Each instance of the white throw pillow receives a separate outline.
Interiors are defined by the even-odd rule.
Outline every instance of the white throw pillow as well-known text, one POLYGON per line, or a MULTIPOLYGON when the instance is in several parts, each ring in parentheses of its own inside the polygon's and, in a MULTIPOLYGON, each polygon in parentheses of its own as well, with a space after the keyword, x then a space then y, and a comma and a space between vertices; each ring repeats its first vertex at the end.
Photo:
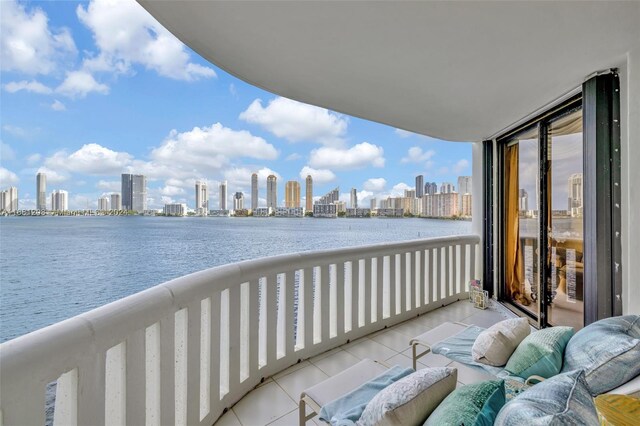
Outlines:
POLYGON ((455 389, 457 381, 457 368, 443 367, 441 368, 426 368, 418 371, 390 385, 378 393, 367 405, 357 423, 358 426, 386 425, 421 425, 448 394, 455 389))
POLYGON ((477 338, 472 348, 472 354, 474 361, 488 365, 495 366, 504 366, 507 362, 512 354, 525 337, 529 335, 531 330, 527 318, 517 318, 502 321, 492 326, 480 334, 477 338))

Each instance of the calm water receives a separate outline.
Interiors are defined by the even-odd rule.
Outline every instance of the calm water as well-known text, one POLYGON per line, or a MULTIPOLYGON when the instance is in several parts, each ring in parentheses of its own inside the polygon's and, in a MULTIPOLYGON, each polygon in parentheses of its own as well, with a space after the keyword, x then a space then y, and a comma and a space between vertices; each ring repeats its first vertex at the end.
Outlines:
POLYGON ((0 343, 153 286, 179 276, 231 262, 292 252, 344 247, 439 236, 471 233, 471 222, 418 219, 334 219, 226 218, 103 217, 1 217, 0 223, 0 343))

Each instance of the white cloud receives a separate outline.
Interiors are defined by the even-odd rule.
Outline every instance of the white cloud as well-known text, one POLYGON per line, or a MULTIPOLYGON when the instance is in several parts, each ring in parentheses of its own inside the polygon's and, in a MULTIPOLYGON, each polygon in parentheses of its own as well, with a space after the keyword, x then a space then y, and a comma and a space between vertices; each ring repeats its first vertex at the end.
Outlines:
POLYGON ((298 160, 302 158, 300 154, 296 153, 293 153, 289 155, 285 158, 285 161, 294 161, 298 160))
POLYGON ((225 127, 220 122, 208 127, 195 127, 190 131, 179 133, 173 129, 162 145, 152 151, 151 155, 153 159, 159 162, 195 167, 204 170, 217 169, 227 164, 231 158, 243 157, 266 160, 273 160, 278 157, 278 153, 274 146, 267 143, 264 139, 254 136, 247 131, 238 131, 225 127))
MULTIPOLYGON (((406 157, 402 158, 401 163, 429 163, 432 157, 436 154, 434 150, 430 150, 424 151, 419 146, 416 146, 409 148, 408 153, 406 157)), ((429 166, 430 168, 430 164, 426 164, 429 166)))
POLYGON ((58 68, 60 62, 77 54, 76 46, 68 29, 64 28, 54 31, 49 28, 47 15, 40 8, 33 8, 29 11, 22 5, 12 0, 0 1, 0 63, 3 71, 16 71, 32 75, 39 74, 50 74, 58 68))
POLYGON ((376 196, 373 192, 365 190, 364 190, 357 192, 358 206, 360 207, 364 207, 368 208, 370 206, 365 202, 376 196))
POLYGON ((395 197, 404 196, 404 191, 414 189, 414 188, 410 186, 403 182, 402 182, 393 186, 393 187, 390 193, 390 196, 395 197))
POLYGON ((364 142, 347 149, 331 147, 324 147, 311 151, 310 156, 310 166, 316 168, 325 168, 342 170, 347 169, 358 169, 367 166, 380 167, 384 167, 385 161, 383 148, 366 142, 364 142))
POLYGON ((302 103, 282 97, 273 98, 264 108, 260 99, 254 100, 247 110, 241 113, 239 118, 250 123, 259 125, 275 135, 291 142, 308 141, 334 146, 339 146, 343 144, 348 122, 346 117, 322 108, 302 103))
POLYGON ((29 81, 23 80, 21 81, 13 81, 8 83, 3 86, 4 90, 10 93, 15 93, 23 90, 28 92, 47 95, 52 93, 54 91, 47 86, 35 80, 29 81))
POLYGON ((97 188, 109 192, 119 192, 121 189, 121 181, 113 181, 99 180, 96 185, 97 188))
POLYGON ((63 103, 56 99, 50 106, 51 109, 55 111, 64 111, 66 110, 66 106, 63 103))
POLYGON ((336 175, 330 170, 326 169, 314 169, 308 166, 304 166, 301 170, 299 175, 302 180, 306 179, 307 175, 311 175, 313 179, 314 184, 323 184, 334 181, 336 179, 336 175))
POLYGON ((65 181, 69 179, 69 177, 66 173, 62 173, 56 170, 51 169, 47 167, 40 167, 35 173, 42 173, 46 174, 48 184, 49 183, 60 183, 65 181))
POLYGON ((0 167, 0 184, 3 188, 3 190, 5 186, 14 185, 18 183, 19 179, 17 175, 13 172, 3 167, 0 167))
POLYGON ((8 161, 13 160, 16 158, 15 153, 11 146, 5 143, 0 141, 0 161, 8 161))
POLYGON ((406 138, 416 135, 415 133, 401 129, 397 129, 396 127, 395 132, 399 137, 406 138))
POLYGON ((257 170, 253 170, 245 167, 234 167, 224 171, 223 173, 224 179, 228 181, 229 188, 236 188, 241 191, 245 191, 246 196, 251 187, 251 175, 256 172, 258 176, 258 187, 266 191, 266 180, 269 175, 275 175, 279 185, 284 185, 283 180, 280 174, 269 168, 263 167, 257 170))
POLYGON ((465 159, 461 159, 453 166, 453 170, 456 174, 460 174, 461 173, 467 169, 469 165, 469 161, 465 159))
POLYGON ((56 88, 56 92, 71 98, 83 98, 88 94, 94 92, 102 94, 109 94, 109 88, 107 85, 97 82, 91 73, 84 70, 67 72, 65 80, 56 88))
POLYGON ((10 124, 6 124, 2 126, 2 130, 16 137, 21 138, 26 138, 29 136, 27 131, 24 129, 18 126, 8 125, 10 124))
POLYGON ((371 178, 364 182, 363 186, 364 190, 366 190, 376 192, 383 191, 386 186, 387 181, 383 178, 371 178))
POLYGON ((30 155, 26 158, 27 165, 33 166, 41 161, 42 157, 39 153, 35 153, 30 155))
POLYGON ((230 83, 228 89, 229 89, 229 93, 231 94, 233 98, 238 99, 239 99, 239 95, 238 94, 237 89, 234 83, 230 83))
POLYGON ((181 187, 169 185, 166 185, 160 189, 160 193, 165 196, 172 197, 180 195, 184 195, 186 193, 185 189, 181 188, 181 187))
POLYGON ((189 61, 190 56, 184 45, 159 23, 135 1, 103 0, 93 0, 85 7, 79 5, 76 10, 79 20, 93 32, 94 40, 100 51, 98 55, 85 61, 86 70, 97 71, 129 72, 133 64, 138 64, 155 71, 160 75, 179 80, 192 81, 216 76, 215 70, 189 61))
POLYGON ((45 164, 49 169, 58 170, 64 170, 73 173, 83 173, 91 175, 108 175, 121 173, 124 167, 131 163, 133 159, 131 155, 125 152, 118 152, 94 143, 84 145, 78 150, 70 154, 65 151, 60 151, 45 160, 45 164))

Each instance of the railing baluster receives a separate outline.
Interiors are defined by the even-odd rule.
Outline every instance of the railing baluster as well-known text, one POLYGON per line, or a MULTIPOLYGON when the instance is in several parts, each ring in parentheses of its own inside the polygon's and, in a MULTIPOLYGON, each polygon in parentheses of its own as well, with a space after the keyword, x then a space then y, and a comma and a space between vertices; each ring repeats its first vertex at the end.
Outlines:
POLYGON ((284 351, 286 355, 294 354, 296 341, 295 340, 295 314, 294 305, 295 275, 296 275, 295 271, 288 271, 284 277, 286 289, 285 288, 284 309, 284 315, 285 321, 284 334, 285 338, 284 347, 284 351))
POLYGON ((422 255, 421 251, 413 251, 413 267, 414 277, 413 279, 415 291, 415 296, 414 307, 417 308, 421 307, 423 304, 423 268, 422 255))
MULTIPOLYGON (((78 410, 77 404, 78 402, 78 370, 74 369, 61 375, 57 380, 53 426, 73 426, 78 424, 77 420, 78 410)), ((144 388, 142 394, 144 396, 144 388)))
POLYGON ((221 318, 220 313, 221 293, 217 291, 210 296, 211 313, 210 318, 210 352, 211 356, 210 363, 210 377, 208 378, 210 385, 210 390, 209 403, 211 412, 209 418, 217 419, 218 414, 223 410, 221 402, 220 387, 220 370, 221 338, 220 333, 221 329, 220 322, 221 318))
POLYGON ((247 284, 249 287, 249 350, 249 377, 257 377, 259 368, 259 287, 257 281, 252 281, 247 284))
POLYGON ((407 261, 405 253, 400 253, 400 279, 399 283, 400 291, 400 313, 405 313, 407 310, 406 306, 407 294, 407 261))
MULTIPOLYGON (((211 411, 210 397, 211 391, 210 374, 211 376, 211 344, 210 340, 211 336, 211 298, 206 298, 201 300, 200 329, 200 383, 199 392, 200 420, 203 420, 211 411)), ((194 318, 193 320, 198 320, 194 318)))
POLYGON ((408 292, 409 296, 407 302, 407 310, 412 311, 417 306, 416 297, 417 299, 416 288, 416 282, 414 254, 413 252, 408 252, 404 255, 407 259, 407 270, 408 292))
POLYGON ((197 299, 189 304, 187 310, 187 344, 185 348, 186 354, 187 383, 186 396, 186 424, 191 425, 200 422, 200 382, 201 378, 200 363, 201 349, 200 351, 201 339, 201 300, 197 299))
POLYGON ((380 323, 383 319, 383 310, 384 306, 383 304, 384 282, 384 256, 380 256, 376 258, 376 321, 380 323))
POLYGON ((161 409, 160 424, 175 424, 175 355, 174 351, 175 339, 175 313, 171 312, 167 317, 160 321, 160 365, 161 409))
POLYGON ((126 424, 139 424, 141 425, 145 423, 145 394, 146 382, 145 377, 146 373, 145 352, 145 329, 139 329, 130 334, 126 341, 126 424))
POLYGON ((371 287, 372 281, 372 262, 370 257, 369 257, 362 260, 361 266, 363 266, 360 271, 361 276, 361 280, 362 285, 361 290, 363 290, 361 294, 364 302, 364 326, 371 324, 371 297, 372 291, 371 287))
POLYGON ((440 262, 441 264, 440 248, 439 247, 432 249, 432 265, 434 269, 434 277, 432 287, 434 290, 434 301, 438 301, 442 298, 441 293, 441 271, 440 262))
POLYGON ((276 274, 268 276, 266 280, 266 321, 267 365, 277 360, 277 287, 278 283, 276 274))
POLYGON ((185 308, 175 312, 175 394, 175 402, 176 406, 175 413, 175 425, 186 425, 188 421, 188 365, 188 347, 189 343, 188 334, 188 310, 185 308))
POLYGON ((320 266, 319 270, 320 274, 320 304, 321 326, 321 339, 322 343, 328 342, 330 338, 330 324, 331 320, 330 316, 332 312, 330 308, 330 264, 320 266))
POLYGON ((345 267, 344 262, 339 262, 335 264, 334 273, 334 279, 333 281, 335 289, 336 298, 335 302, 336 310, 336 315, 335 319, 336 323, 336 337, 340 340, 345 333, 345 311, 346 313, 345 304, 345 267))
POLYGON ((460 272, 462 283, 462 291, 466 293, 466 287, 468 280, 467 276, 466 249, 466 244, 460 244, 460 258, 459 262, 460 266, 460 272))
POLYGON ((397 289, 396 276, 396 255, 392 253, 389 257, 389 309, 390 317, 394 317, 398 314, 397 310, 396 301, 396 293, 397 289))
POLYGON ((299 306, 303 306, 304 330, 304 349, 309 352, 314 342, 314 315, 313 272, 313 268, 304 268, 302 286, 304 290, 303 293, 303 300, 301 304, 299 301, 299 306))
POLYGON ((477 279, 476 272, 476 244, 471 242, 470 247, 470 279, 477 279))
POLYGON ((350 280, 351 302, 351 314, 350 323, 351 327, 350 332, 354 332, 360 327, 359 323, 360 313, 359 308, 360 304, 359 299, 359 260, 350 260, 350 280))
POLYGON ((229 389, 231 393, 234 389, 239 389, 240 379, 240 314, 241 310, 240 285, 234 285, 228 289, 229 293, 229 308, 228 312, 229 322, 229 367, 228 371, 229 377, 229 389))
POLYGON ((444 252, 444 266, 443 264, 444 272, 444 284, 445 298, 449 298, 452 294, 451 289, 450 262, 449 263, 450 255, 450 246, 446 246, 443 248, 444 252))
POLYGON ((421 281, 423 288, 423 305, 428 305, 430 302, 430 277, 429 272, 430 274, 429 263, 429 250, 421 249, 422 261, 422 281, 421 281))
POLYGON ((458 257, 457 253, 458 247, 457 245, 452 245, 452 256, 451 260, 452 270, 452 274, 453 294, 460 294, 460 286, 458 269, 458 265, 457 261, 458 257))

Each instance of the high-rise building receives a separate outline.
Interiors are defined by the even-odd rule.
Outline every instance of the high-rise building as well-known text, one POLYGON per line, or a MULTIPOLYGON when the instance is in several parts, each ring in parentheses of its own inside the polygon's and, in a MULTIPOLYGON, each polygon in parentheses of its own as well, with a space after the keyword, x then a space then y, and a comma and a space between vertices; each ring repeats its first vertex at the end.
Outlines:
POLYGON ((5 190, 0 193, 0 210, 9 212, 18 211, 18 191, 17 187, 12 186, 5 190))
POLYGON ((416 190, 412 190, 406 189, 404 191, 404 197, 407 198, 416 198, 416 190))
POLYGON ((424 194, 424 176, 422 175, 418 175, 415 179, 416 197, 421 198, 424 194))
POLYGON ((472 194, 472 176, 459 176, 457 181, 458 187, 458 191, 457 191, 459 195, 458 199, 459 205, 459 211, 462 212, 463 208, 462 204, 464 199, 464 194, 472 194))
POLYGON ((236 192, 234 195, 233 202, 234 204, 233 209, 236 210, 243 210, 244 208, 244 194, 241 192, 236 192))
POLYGON ((519 193, 519 211, 522 212, 526 212, 529 210, 528 205, 528 194, 526 190, 520 188, 519 193))
POLYGON ((470 193, 464 193, 466 194, 459 195, 459 199, 462 199, 461 208, 459 211, 460 216, 471 216, 472 214, 472 194, 470 193))
POLYGON ((185 203, 172 203, 168 204, 165 204, 164 208, 163 209, 163 213, 167 216, 179 216, 181 217, 186 216, 187 211, 187 207, 185 203))
POLYGON ((64 211, 68 210, 68 192, 64 190, 54 190, 51 195, 51 211, 64 211))
POLYGON ((269 175, 267 178, 267 208, 271 208, 275 210, 277 206, 277 177, 274 175, 269 175))
POLYGON ((258 194, 258 177, 257 173, 253 173, 251 176, 251 209, 254 210, 258 208, 259 195, 258 194))
POLYGON ((195 214, 202 216, 207 216, 209 209, 209 198, 208 185, 206 181, 199 180, 195 182, 195 214))
POLYGON ((424 195, 433 195, 437 193, 438 191, 438 187, 436 183, 434 182, 428 182, 425 184, 424 195))
POLYGON ((583 214, 583 173, 578 173, 576 174, 572 174, 568 179, 568 214, 572 217, 581 217, 583 214))
POLYGON ((370 201, 370 210, 372 210, 372 211, 377 209, 377 200, 376 198, 372 198, 370 201))
POLYGON ((306 206, 305 206, 307 211, 312 211, 313 201, 313 179, 311 175, 306 176, 306 193, 305 197, 306 202, 306 206))
POLYGON ((422 200, 422 215, 428 217, 447 217, 456 216, 459 214, 458 207, 458 193, 454 192, 448 193, 438 193, 431 195, 425 195, 422 200))
POLYGON ((331 204, 338 201, 339 199, 339 187, 338 187, 323 196, 318 200, 313 204, 323 205, 326 205, 331 204))
POLYGON ((126 174, 121 174, 121 194, 122 206, 124 210, 131 210, 142 214, 147 208, 147 185, 146 176, 142 175, 126 174))
POLYGON ((112 193, 110 196, 110 204, 111 210, 115 211, 122 210, 122 205, 121 198, 120 194, 116 193, 112 193))
POLYGON ((105 196, 103 196, 98 198, 98 210, 101 211, 108 211, 109 209, 109 197, 105 196))
POLYGON ((443 182, 441 185, 440 189, 440 193, 451 193, 455 191, 455 187, 452 183, 448 182, 443 182))
POLYGON ((36 208, 39 210, 47 210, 46 189, 46 173, 37 173, 36 178, 36 184, 37 202, 36 208))
POLYGON ((357 194, 357 190, 354 188, 352 188, 350 192, 350 207, 354 209, 358 207, 357 194))
POLYGON ((300 207, 300 186, 299 182, 295 181, 287 181, 285 185, 285 207, 289 208, 293 208, 300 207))
POLYGON ((219 184, 219 209, 222 210, 227 210, 227 180, 223 181, 219 184))

